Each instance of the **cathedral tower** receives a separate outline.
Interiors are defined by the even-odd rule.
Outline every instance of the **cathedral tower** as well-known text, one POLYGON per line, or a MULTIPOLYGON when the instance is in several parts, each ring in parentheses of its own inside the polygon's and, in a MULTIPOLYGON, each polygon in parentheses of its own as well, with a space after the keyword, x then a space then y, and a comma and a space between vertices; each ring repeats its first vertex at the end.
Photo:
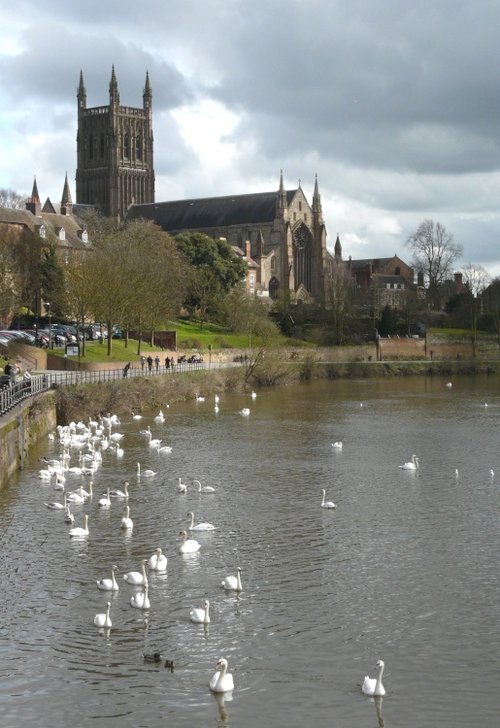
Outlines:
POLYGON ((107 216, 123 219, 130 204, 154 203, 153 135, 152 126, 152 94, 148 72, 146 76, 142 108, 121 106, 116 76, 113 66, 109 88, 109 106, 87 108, 87 98, 82 71, 77 94, 78 111, 76 194, 77 204, 95 205, 107 216))

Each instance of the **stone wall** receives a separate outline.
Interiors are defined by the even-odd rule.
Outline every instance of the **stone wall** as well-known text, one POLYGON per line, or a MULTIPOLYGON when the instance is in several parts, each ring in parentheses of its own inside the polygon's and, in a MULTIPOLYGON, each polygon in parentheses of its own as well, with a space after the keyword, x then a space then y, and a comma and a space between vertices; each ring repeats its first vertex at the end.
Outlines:
POLYGON ((24 467, 25 458, 29 450, 40 438, 45 436, 56 427, 56 401, 54 392, 47 392, 24 401, 17 406, 10 412, 0 418, 0 489, 4 486, 16 471, 24 467))

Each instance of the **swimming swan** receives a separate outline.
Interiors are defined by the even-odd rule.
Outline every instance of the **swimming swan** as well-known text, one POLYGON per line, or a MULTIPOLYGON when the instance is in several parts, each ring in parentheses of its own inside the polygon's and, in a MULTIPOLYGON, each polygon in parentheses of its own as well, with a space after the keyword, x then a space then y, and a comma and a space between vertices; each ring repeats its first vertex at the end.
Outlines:
POLYGON ((187 492, 187 485, 183 483, 182 484, 182 480, 179 476, 178 481, 177 491, 181 494, 186 494, 187 492))
POLYGON ((112 622, 110 616, 110 612, 111 602, 107 602, 106 613, 99 613, 95 615, 94 620, 94 626, 99 627, 112 628, 112 622))
POLYGON ((192 485, 197 487, 197 491, 200 493, 214 493, 216 489, 211 486, 202 486, 200 481, 196 479, 192 481, 192 485))
POLYGON ((128 485, 129 485, 128 481, 124 481, 124 489, 123 491, 119 489, 113 489, 109 491, 109 495, 110 497, 121 498, 128 498, 129 496, 128 489, 128 485))
POLYGON ((372 696, 384 696, 386 693, 382 681, 382 677, 385 665, 382 660, 378 660, 376 664, 377 671, 377 678, 370 678, 369 676, 365 676, 362 688, 363 693, 372 696))
POLYGON ((137 477, 140 479, 141 475, 145 477, 152 477, 156 475, 157 473, 151 469, 147 469, 141 472, 141 464, 137 462, 137 477))
POLYGON ((232 674, 227 672, 228 664, 227 660, 224 658, 220 658, 216 664, 216 671, 210 680, 209 687, 212 692, 221 693, 230 691, 234 689, 234 683, 232 674))
POLYGON ((121 520, 121 528, 123 529, 132 530, 133 528, 133 521, 130 517, 130 507, 127 505, 125 508, 125 513, 121 520))
POLYGON ((337 441, 332 443, 332 447, 335 449, 342 450, 343 448, 343 444, 341 441, 337 441))
POLYGON ((190 530, 204 531, 215 530, 215 526, 210 523, 204 522, 194 525, 194 512, 188 512, 187 515, 191 520, 190 524, 189 529, 190 530))
POLYGON ((222 583, 223 588, 227 590, 236 591, 242 591, 241 572, 242 571, 240 567, 237 567, 237 576, 229 575, 231 576, 226 576, 222 583))
POLYGON ((110 494, 110 490, 111 489, 107 488, 107 494, 99 499, 98 504, 99 507, 106 508, 111 506, 110 494))
POLYGON ((111 571, 111 578, 105 578, 97 581, 96 583, 99 590, 108 591, 119 591, 119 586, 117 582, 116 583, 115 572, 117 566, 113 564, 111 571))
POLYGON ((135 594, 131 597, 130 603, 132 607, 140 609, 150 609, 150 600, 148 595, 148 591, 149 587, 147 580, 144 585, 144 592, 139 592, 135 594))
POLYGON ((149 558, 148 563, 149 568, 154 571, 161 572, 165 572, 167 569, 167 558, 162 552, 162 548, 157 548, 155 553, 149 558))
POLYGON ((419 467, 419 458, 414 454, 413 453, 411 460, 411 461, 406 462, 402 465, 399 466, 400 469, 406 470, 410 470, 414 471, 418 469, 419 467))
POLYGON ((332 501, 325 501, 326 492, 325 489, 321 489, 322 497, 321 507, 325 509, 334 509, 336 508, 336 504, 332 501))
POLYGON ((88 514, 85 514, 84 519, 84 527, 77 527, 70 529, 69 534, 70 537, 85 537, 89 535, 88 520, 88 514))
POLYGON ((205 600, 203 609, 196 607, 190 610, 190 619, 193 623, 204 624, 209 624, 210 622, 209 607, 210 605, 208 600, 205 600))
POLYGON ((179 552, 183 554, 196 552, 201 548, 200 543, 193 539, 187 539, 187 531, 181 531, 179 535, 183 536, 183 541, 179 547, 179 552))
POLYGON ((241 415, 244 416, 249 416, 250 414, 250 409, 248 408, 243 408, 240 412, 241 415))
POLYGON ((147 560, 143 559, 141 563, 142 565, 142 572, 135 571, 131 571, 124 574, 123 579, 128 583, 132 585, 143 585, 147 581, 146 570, 145 571, 147 560))

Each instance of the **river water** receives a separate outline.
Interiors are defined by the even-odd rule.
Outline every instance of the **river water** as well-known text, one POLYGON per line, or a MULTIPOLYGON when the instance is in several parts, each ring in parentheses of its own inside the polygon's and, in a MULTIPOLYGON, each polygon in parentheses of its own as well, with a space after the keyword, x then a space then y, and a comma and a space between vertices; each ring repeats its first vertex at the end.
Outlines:
MULTIPOLYGON (((55 459, 61 450, 57 439, 43 441, 18 479, 1 493, 0 707, 3 728, 17 728, 35 724, 57 728, 65 726, 225 726, 235 728, 363 727, 498 726, 500 702, 499 554, 500 550, 500 392, 497 378, 455 378, 450 388, 443 379, 417 378, 323 382, 259 391, 257 397, 223 394, 216 414, 213 398, 170 407, 163 424, 154 421, 152 412, 139 422, 126 417, 113 431, 122 433, 123 458, 105 450, 101 467, 93 474, 94 497, 72 509, 78 526, 88 513, 90 536, 71 540, 61 512, 47 509, 43 503, 61 499, 61 493, 38 476, 42 454, 55 459), (168 556, 167 574, 149 573, 150 609, 144 612, 129 605, 136 588, 124 582, 122 574, 139 566, 159 546, 168 556), (110 509, 98 508, 97 501, 107 487, 122 487, 122 479, 128 478, 133 532, 122 532, 123 501, 114 500, 110 509), (179 555, 179 531, 188 526, 187 511, 217 528, 194 536, 202 545, 197 554, 179 555), (236 687, 226 699, 216 699, 207 688, 217 658, 227 657, 236 687), (376 701, 360 692, 365 673, 374 676, 376 660, 384 659, 386 696, 376 701), (190 623, 190 608, 201 605, 209 598, 212 622, 207 627, 190 623), (95 580, 109 576, 112 563, 117 565, 119 592, 99 592, 95 580), (193 478, 216 489, 215 493, 177 492, 178 477, 189 484, 193 478), (242 568, 243 592, 225 592, 220 581, 242 568), (92 621, 111 599, 112 630, 97 629, 92 621), (149 427, 173 452, 159 454, 139 431, 149 427), (145 661, 142 654, 157 652, 175 661, 175 671, 145 661), (420 457, 420 470, 411 473, 398 467, 415 453, 420 457), (337 505, 336 511, 320 508, 322 487, 337 505), (157 472, 155 477, 137 477, 136 462, 157 472)), ((90 476, 66 473, 67 491, 89 482, 90 476)), ((72 449, 71 465, 77 465, 78 450, 72 449)))

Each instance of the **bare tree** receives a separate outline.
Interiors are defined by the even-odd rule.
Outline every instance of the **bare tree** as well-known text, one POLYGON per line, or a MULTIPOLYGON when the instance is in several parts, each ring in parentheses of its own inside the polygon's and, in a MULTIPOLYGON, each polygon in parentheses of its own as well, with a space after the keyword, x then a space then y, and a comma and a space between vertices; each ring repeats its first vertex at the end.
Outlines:
POLYGON ((477 322, 481 306, 481 295, 492 280, 486 270, 480 265, 469 263, 464 266, 463 273, 464 284, 465 284, 469 306, 470 324, 471 339, 474 357, 476 356, 477 340, 477 322))
POLYGON ((15 209, 24 209, 26 200, 29 195, 23 195, 11 189, 7 188, 0 188, 0 207, 15 209))
POLYGON ((416 270, 424 274, 424 279, 428 287, 429 296, 432 303, 436 305, 439 286, 450 277, 455 261, 461 257, 463 250, 462 245, 454 242, 453 237, 441 223, 428 219, 422 222, 415 233, 409 237, 406 244, 413 253, 413 264, 416 270))
POLYGON ((352 309, 352 304, 354 293, 354 282, 350 272, 346 266, 340 261, 335 260, 332 265, 327 281, 326 294, 326 303, 334 337, 334 343, 338 345, 344 343, 346 324, 352 309))

